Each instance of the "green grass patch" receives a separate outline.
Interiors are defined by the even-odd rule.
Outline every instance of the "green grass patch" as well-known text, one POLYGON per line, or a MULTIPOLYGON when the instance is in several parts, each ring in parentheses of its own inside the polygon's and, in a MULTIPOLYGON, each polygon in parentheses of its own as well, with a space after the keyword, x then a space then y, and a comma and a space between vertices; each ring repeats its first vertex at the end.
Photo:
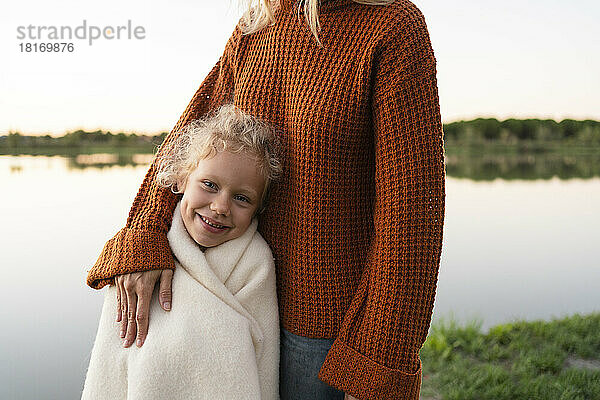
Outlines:
POLYGON ((482 333, 480 320, 460 326, 453 320, 444 320, 432 326, 427 339, 420 353, 423 367, 422 399, 457 400, 479 400, 552 399, 571 400, 600 399, 600 312, 587 315, 576 314, 566 318, 547 321, 518 321, 493 327, 486 333, 482 333))

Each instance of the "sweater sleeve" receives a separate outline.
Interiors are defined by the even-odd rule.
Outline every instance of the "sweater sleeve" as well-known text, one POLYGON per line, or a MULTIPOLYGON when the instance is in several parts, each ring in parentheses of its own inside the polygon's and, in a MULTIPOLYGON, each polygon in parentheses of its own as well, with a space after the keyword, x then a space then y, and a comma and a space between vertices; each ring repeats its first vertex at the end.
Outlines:
POLYGON ((106 243, 99 257, 87 276, 87 283, 91 288, 99 289, 112 282, 115 275, 158 269, 174 269, 175 265, 167 239, 167 234, 179 196, 172 193, 170 189, 161 188, 156 184, 157 157, 170 150, 170 145, 174 142, 179 130, 192 120, 200 118, 221 105, 232 100, 233 93, 235 66, 234 62, 241 34, 241 29, 237 26, 227 43, 223 54, 199 87, 173 129, 161 145, 153 162, 149 169, 135 198, 125 225, 117 234, 106 243))
POLYGON ((443 137, 436 76, 436 62, 423 16, 417 12, 390 33, 377 57, 373 83, 373 105, 375 168, 375 195, 373 215, 374 234, 359 285, 342 323, 339 334, 329 352, 319 374, 321 380, 361 400, 376 399, 395 399, 418 400, 422 375, 419 351, 426 339, 432 315, 441 253, 445 202, 445 175, 443 137))

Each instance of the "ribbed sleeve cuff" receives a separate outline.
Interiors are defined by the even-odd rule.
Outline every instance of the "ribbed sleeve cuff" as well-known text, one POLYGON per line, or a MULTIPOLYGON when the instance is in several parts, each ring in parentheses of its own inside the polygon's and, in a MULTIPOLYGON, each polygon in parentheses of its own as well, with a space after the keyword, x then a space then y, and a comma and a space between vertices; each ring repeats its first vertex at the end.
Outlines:
POLYGON ((330 349, 318 375, 319 379, 327 384, 353 396, 360 400, 390 399, 401 400, 419 400, 422 372, 422 366, 419 358, 419 369, 413 373, 407 373, 403 371, 386 367, 364 356, 337 338, 330 349))
POLYGON ((108 284, 112 283, 115 275, 159 269, 175 269, 174 259, 165 233, 127 228, 123 228, 111 239, 105 245, 98 259, 92 269, 88 271, 87 284, 94 289, 100 289, 108 284))

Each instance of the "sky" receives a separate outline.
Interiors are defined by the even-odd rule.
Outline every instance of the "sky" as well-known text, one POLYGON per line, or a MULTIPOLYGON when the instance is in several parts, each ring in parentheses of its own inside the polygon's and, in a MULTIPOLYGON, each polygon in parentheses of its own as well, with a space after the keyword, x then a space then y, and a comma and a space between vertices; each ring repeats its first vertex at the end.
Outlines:
MULTIPOLYGON (((236 0, 143 0, 106 0, 102 2, 83 0, 3 0, 3 10, 0 17, 0 135, 16 131, 26 134, 50 134, 56 137, 75 129, 120 131, 152 134, 171 130, 203 79, 218 59, 240 15, 236 0), (101 28, 131 25, 143 39, 126 39, 127 31, 121 30, 122 39, 92 41, 91 46, 84 40, 64 40, 75 44, 74 52, 48 53, 22 52, 20 45, 28 42, 19 38, 18 27, 37 26, 82 26, 85 19, 88 29, 92 26, 101 28)), ((442 118, 444 123, 481 117, 504 119, 509 118, 600 119, 600 23, 600 2, 589 0, 533 0, 525 2, 514 0, 413 0, 425 16, 437 62, 438 82, 442 118)))

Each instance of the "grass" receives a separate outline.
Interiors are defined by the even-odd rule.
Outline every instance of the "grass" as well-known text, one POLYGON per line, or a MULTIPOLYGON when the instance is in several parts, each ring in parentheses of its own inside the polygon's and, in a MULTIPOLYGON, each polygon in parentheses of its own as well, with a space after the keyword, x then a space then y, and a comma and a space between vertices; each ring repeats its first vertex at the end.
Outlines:
POLYGON ((474 321, 460 328, 454 320, 444 321, 432 326, 428 337, 420 353, 423 369, 421 399, 458 400, 478 399, 483 400, 549 399, 572 400, 600 399, 600 312, 587 315, 576 314, 566 318, 549 321, 515 322, 492 327, 486 334, 481 331, 481 321, 474 321))

